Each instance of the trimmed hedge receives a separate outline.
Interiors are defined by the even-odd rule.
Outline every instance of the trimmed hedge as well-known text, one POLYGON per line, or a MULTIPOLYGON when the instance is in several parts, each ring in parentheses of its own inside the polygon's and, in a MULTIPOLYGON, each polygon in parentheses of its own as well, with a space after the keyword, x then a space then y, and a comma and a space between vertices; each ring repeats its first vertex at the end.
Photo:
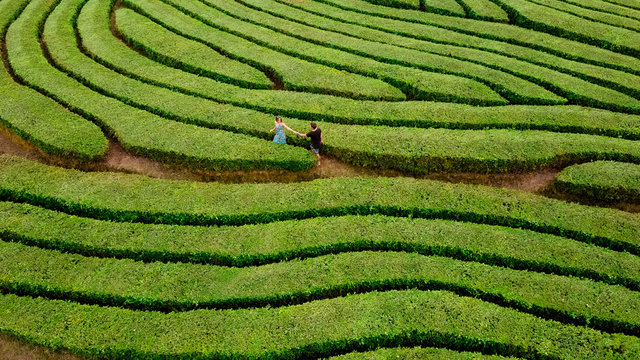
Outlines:
POLYGON ((619 284, 635 290, 640 289, 640 260, 635 256, 588 245, 564 238, 525 230, 442 220, 411 219, 379 216, 353 216, 306 219, 236 227, 201 227, 130 223, 116 223, 76 217, 24 204, 0 202, 0 236, 6 240, 90 256, 125 258, 145 261, 186 262, 241 267, 354 251, 400 251, 443 256, 518 269, 524 269, 556 274, 584 277, 612 284, 619 284))
POLYGON ((400 8, 415 9, 419 9, 420 7, 420 1, 418 0, 366 0, 374 4, 379 4, 377 5, 396 7, 400 8))
MULTIPOLYGON (((83 9, 77 21, 85 48, 102 63, 132 77, 152 84, 238 106, 320 122, 327 121, 351 124, 423 127, 437 127, 483 129, 489 127, 531 129, 544 129, 567 132, 582 132, 634 139, 640 139, 640 132, 637 116, 628 115, 586 108, 566 106, 560 107, 547 107, 513 106, 482 108, 462 105, 426 102, 397 102, 393 103, 365 102, 319 95, 274 91, 244 90, 162 66, 136 53, 111 36, 108 23, 109 3, 90 0, 83 9)), ((228 116, 206 116, 210 123, 216 120, 216 127, 240 132, 244 129, 254 127, 258 118, 266 124, 257 126, 264 135, 264 128, 272 126, 270 122, 246 110, 239 116, 231 115, 231 108, 227 107, 228 116), (232 118, 232 123, 243 123, 241 127, 219 122, 232 118)), ((194 105, 187 106, 192 115, 194 105)), ((199 119, 199 124, 203 125, 203 120, 199 119)), ((256 135, 258 130, 249 134, 256 135)))
MULTIPOLYGON (((184 37, 199 41, 209 46, 216 46, 219 41, 219 33, 232 33, 240 39, 272 49, 285 58, 300 58, 340 70, 380 79, 400 89, 411 99, 462 102, 485 105, 500 105, 508 103, 487 86, 470 79, 392 64, 384 63, 362 56, 300 40, 247 22, 240 22, 221 13, 217 12, 225 24, 219 25, 215 18, 214 10, 199 2, 183 3, 188 9, 176 3, 184 13, 160 1, 146 1, 136 0, 123 2, 127 5, 171 30, 184 37)), ((130 11, 121 8, 116 15, 130 11)), ((140 19, 129 27, 135 28, 140 19)), ((548 103, 556 104, 557 101, 548 103)))
MULTIPOLYGON (((540 77, 535 70, 539 68, 525 63, 539 65, 546 68, 542 72, 542 77, 552 80, 549 82, 564 84, 567 80, 560 82, 544 75, 551 72, 549 69, 568 74, 595 84, 611 88, 636 98, 640 95, 640 77, 626 72, 570 60, 536 49, 478 37, 434 26, 366 15, 316 2, 293 3, 285 2, 278 2, 279 6, 295 17, 290 20, 303 22, 308 25, 356 36, 362 38, 410 48, 418 50, 453 56, 458 59, 472 61, 494 68, 513 72, 536 79, 540 77)), ((567 79, 567 75, 560 75, 558 79, 567 79)), ((267 2, 271 7, 275 7, 274 2, 267 2)), ((591 86, 592 90, 598 88, 591 86)))
POLYGON ((263 308, 242 310, 202 310, 168 314, 74 304, 67 302, 6 295, 0 296, 0 313, 12 315, 0 317, 0 329, 33 343, 55 348, 65 347, 78 354, 115 359, 166 359, 170 357, 197 359, 299 359, 342 354, 356 350, 372 350, 381 346, 433 346, 534 359, 636 359, 640 354, 640 341, 635 337, 601 332, 542 319, 475 299, 438 291, 428 292, 410 290, 365 294, 312 302, 301 305, 274 309, 263 308))
MULTIPOLYGON (((429 25, 451 30, 456 32, 492 40, 496 40, 544 51, 561 57, 632 72, 640 75, 640 59, 627 55, 618 53, 605 49, 545 33, 506 24, 450 17, 430 13, 376 6, 361 0, 320 0, 323 2, 341 8, 364 14, 373 15, 375 19, 383 18, 398 19, 403 21, 429 25)), ((307 2, 289 3, 295 6, 306 6, 307 2)))
POLYGON ((606 202, 621 202, 640 203, 640 166, 634 164, 605 161, 598 161, 589 163, 571 166, 566 168, 555 177, 553 185, 559 191, 589 199, 593 201, 606 202))
MULTIPOLYGON (((108 142, 98 127, 83 118, 72 113, 55 102, 28 88, 15 83, 2 63, 0 66, 0 124, 23 139, 29 141, 45 153, 68 159, 78 160, 83 162, 94 161, 105 156, 108 146, 108 142)), ((25 1, 5 1, 0 4, 0 46, 8 26, 18 15, 27 4, 25 1)))
POLYGON ((329 48, 333 48, 360 55, 387 63, 465 77, 487 85, 513 103, 544 104, 562 104, 566 100, 530 82, 506 73, 474 63, 453 58, 445 54, 436 54, 413 50, 391 44, 385 44, 375 40, 370 41, 336 32, 332 29, 328 31, 300 24, 295 20, 295 16, 288 16, 288 9, 295 9, 266 1, 249 1, 243 3, 258 10, 253 9, 236 2, 225 1, 221 2, 205 1, 209 8, 202 6, 199 2, 190 0, 166 0, 172 5, 210 25, 222 27, 258 42, 264 42, 291 52, 295 51, 286 39, 293 37, 329 48), (282 11, 274 11, 277 17, 264 12, 265 6, 270 13, 271 4, 282 11), (279 35, 268 35, 274 31, 279 35), (283 11, 285 19, 281 18, 283 11))
MULTIPOLYGON (((379 80, 343 71, 286 55, 231 34, 211 28, 207 28, 208 40, 204 45, 193 40, 198 39, 196 30, 192 28, 188 34, 186 39, 126 9, 122 9, 116 12, 116 26, 120 35, 129 43, 149 54, 156 60, 164 61, 170 56, 180 56, 176 54, 171 55, 159 48, 164 42, 192 48, 187 51, 192 54, 197 53, 196 49, 209 48, 209 52, 221 52, 226 56, 249 64, 277 78, 283 83, 285 89, 305 92, 322 93, 358 99, 399 101, 405 99, 405 95, 397 88, 379 80)), ((180 68, 193 72, 193 66, 186 65, 180 68)), ((199 64, 199 68, 206 67, 206 58, 199 64)), ((164 64, 175 65, 176 61, 170 60, 164 64)))
POLYGON ((234 185, 163 180, 128 174, 89 173, 49 166, 6 155, 0 157, 0 197, 106 220, 177 224, 234 225, 347 214, 382 214, 414 217, 451 219, 532 229, 541 232, 555 234, 640 254, 640 216, 612 209, 590 207, 556 200, 517 191, 405 178, 337 178, 290 184, 246 184, 234 185))
MULTIPOLYGON (((259 15, 254 16, 255 21, 265 16, 264 26, 273 27, 276 22, 282 28, 281 21, 269 21, 264 12, 313 27, 377 42, 455 58, 461 60, 469 61, 524 78, 557 92, 579 103, 598 103, 605 107, 607 102, 615 105, 623 99, 620 94, 596 85, 604 86, 634 97, 640 97, 640 77, 620 71, 577 62, 565 59, 536 50, 462 34, 435 27, 367 16, 318 3, 305 3, 299 6, 274 1, 258 0, 242 0, 243 4, 261 11, 259 15), (366 26, 379 27, 385 31, 373 29, 366 26)), ((209 2, 217 7, 226 6, 227 2, 209 2)))
POLYGON ((480 20, 493 21, 504 22, 508 22, 509 20, 507 13, 503 10, 500 7, 490 0, 462 0, 461 3, 467 13, 469 17, 480 20))
POLYGON ((591 21, 551 8, 547 7, 525 0, 510 0, 506 2, 502 0, 495 1, 514 19, 517 25, 541 32, 545 32, 579 42, 583 42, 631 56, 640 57, 640 35, 637 31, 629 30, 618 27, 591 21))
MULTIPOLYGON (((147 25, 142 31, 134 29, 137 34, 137 41, 125 35, 129 42, 134 44, 152 58, 169 66, 187 71, 200 76, 206 76, 221 82, 225 82, 244 87, 253 88, 268 89, 275 86, 266 76, 263 72, 251 66, 224 55, 204 45, 175 36, 171 37, 163 33, 164 29, 152 23, 153 24, 139 24, 139 26, 147 25)), ((121 30, 127 22, 121 19, 118 26, 121 30)), ((269 67, 262 66, 266 71, 269 67)), ((356 93, 351 95, 358 96, 356 93)))
MULTIPOLYGON (((29 4, 21 15, 7 31, 7 48, 9 60, 18 76, 28 84, 96 122, 108 133, 116 138, 127 149, 155 160, 171 163, 178 163, 184 166, 219 170, 236 169, 260 169, 269 168, 299 170, 311 167, 315 160, 303 149, 284 147, 265 141, 217 130, 206 129, 163 119, 147 112, 130 107, 114 99, 103 96, 85 87, 49 64, 42 51, 39 40, 39 27, 53 4, 37 1, 29 4)), ((47 43, 48 47, 59 45, 78 49, 67 40, 66 43, 47 43)), ((81 59, 92 62, 81 54, 73 61, 81 59)), ((64 53, 55 53, 57 57, 69 55, 64 53)), ((72 28, 70 37, 75 38, 72 28)))
POLYGON ((285 306, 355 293, 411 288, 452 291, 467 296, 472 296, 547 318, 589 326, 611 332, 623 332, 635 335, 640 334, 640 293, 620 287, 580 279, 515 270, 439 257, 431 257, 407 253, 381 252, 361 252, 322 256, 317 258, 244 268, 226 268, 208 265, 151 263, 147 264, 125 260, 89 258, 15 244, 0 242, 0 261, 3 271, 0 277, 0 288, 8 292, 108 306, 121 306, 134 309, 170 312, 209 308, 240 308, 285 306))
POLYGON ((326 360, 384 360, 393 359, 416 360, 470 360, 519 360, 512 357, 507 358, 495 355, 485 355, 480 353, 464 352, 460 352, 452 350, 439 348, 428 348, 415 347, 411 348, 392 348, 382 349, 366 352, 354 352, 329 358, 326 360))
POLYGON ((609 2, 597 0, 584 0, 580 1, 572 0, 565 0, 567 3, 581 7, 587 9, 595 10, 604 13, 623 16, 629 18, 636 19, 640 19, 640 10, 636 10, 632 8, 627 7, 615 4, 614 0, 609 2))
MULTIPOLYGON (((553 0, 528 0, 528 1, 574 15, 584 19, 624 28, 634 31, 640 30, 640 19, 632 19, 626 16, 622 16, 605 12, 600 10, 592 10, 563 1, 553 0)), ((608 3, 602 2, 600 2, 606 4, 608 3)))

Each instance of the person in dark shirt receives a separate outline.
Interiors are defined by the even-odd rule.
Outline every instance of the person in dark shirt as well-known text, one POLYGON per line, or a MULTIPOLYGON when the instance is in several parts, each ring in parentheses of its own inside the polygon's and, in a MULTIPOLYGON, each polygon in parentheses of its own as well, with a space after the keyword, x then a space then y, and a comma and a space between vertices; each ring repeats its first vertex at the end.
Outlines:
POLYGON ((318 128, 316 122, 311 122, 310 125, 311 130, 305 134, 295 132, 297 136, 310 138, 311 142, 310 149, 314 152, 317 157, 320 158, 319 152, 321 147, 324 143, 321 129, 318 128))

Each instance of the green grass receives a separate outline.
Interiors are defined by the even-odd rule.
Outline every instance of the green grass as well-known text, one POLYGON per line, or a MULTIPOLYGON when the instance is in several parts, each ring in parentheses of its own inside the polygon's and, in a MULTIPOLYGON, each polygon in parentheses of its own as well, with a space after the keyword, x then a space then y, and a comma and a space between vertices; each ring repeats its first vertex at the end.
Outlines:
POLYGON ((202 227, 131 223, 117 223, 73 216, 29 205, 5 202, 0 204, 0 234, 3 239, 90 256, 125 258, 150 262, 185 262, 231 266, 249 266, 351 251, 396 251, 413 252, 425 255, 437 255, 517 269, 526 269, 555 274, 578 276, 640 290, 640 264, 636 256, 593 246, 557 236, 530 231, 496 226, 439 220, 413 219, 379 216, 350 216, 282 221, 267 224, 247 225, 235 227, 202 227))
POLYGON ((605 202, 623 202, 640 203, 640 166, 633 164, 617 162, 603 161, 594 162, 571 166, 566 168, 555 177, 553 185, 557 190, 594 201, 605 202))
POLYGON ((195 359, 240 357, 278 359, 333 355, 356 350, 374 349, 380 344, 391 346, 424 344, 510 356, 549 359, 634 359, 640 354, 640 343, 636 337, 602 333, 595 330, 558 323, 471 298, 461 297, 445 292, 427 292, 410 290, 356 295, 276 309, 262 308, 242 310, 204 310, 167 314, 82 305, 67 302, 8 295, 0 295, 0 312, 13 315, 0 317, 0 329, 35 343, 57 348, 64 347, 80 354, 118 359, 164 359, 170 356, 195 359))
POLYGON ((272 222, 280 220, 351 214, 374 214, 451 219, 532 229, 536 231, 555 234, 610 247, 615 250, 623 249, 639 254, 640 219, 637 215, 615 210, 578 205, 520 192, 476 186, 447 184, 438 182, 403 178, 338 178, 291 184, 281 184, 276 187, 269 184, 245 184, 239 185, 207 184, 146 178, 142 176, 105 173, 89 173, 52 167, 9 156, 1 156, 0 192, 1 198, 24 202, 106 220, 178 224, 229 225, 272 222))
POLYGON ((490 0, 463 0, 461 2, 467 13, 471 17, 475 19, 482 20, 503 22, 507 22, 509 21, 507 13, 503 10, 500 7, 490 0))
MULTIPOLYGON (((179 163, 185 166, 220 170, 273 168, 298 170, 311 167, 314 161, 308 153, 302 149, 284 147, 258 139, 222 131, 202 128, 167 120, 148 112, 130 107, 114 99, 104 96, 85 87, 50 65, 42 52, 38 37, 38 27, 46 15, 50 5, 42 2, 32 2, 8 30, 7 37, 7 45, 9 61, 17 75, 27 83, 98 123, 103 129, 122 143, 125 148, 153 159, 171 163, 179 163)), ((75 48, 75 44, 57 38, 58 42, 48 42, 49 50, 56 46, 75 48)), ((68 54, 55 52, 57 60, 68 54)), ((59 30, 64 28, 54 26, 52 29, 59 30)), ((71 38, 76 37, 71 29, 71 38)), ((78 60, 77 56, 72 60, 78 60)))

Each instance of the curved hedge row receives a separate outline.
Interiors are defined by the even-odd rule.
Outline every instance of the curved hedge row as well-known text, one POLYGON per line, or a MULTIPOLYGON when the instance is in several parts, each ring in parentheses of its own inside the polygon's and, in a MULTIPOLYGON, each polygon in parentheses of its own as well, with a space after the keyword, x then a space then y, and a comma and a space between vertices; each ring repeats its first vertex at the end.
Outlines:
MULTIPOLYGON (((569 107, 542 107, 514 106, 485 108, 451 104, 423 102, 382 103, 357 101, 320 95, 253 90, 249 92, 177 71, 157 64, 131 50, 110 35, 108 23, 108 2, 89 1, 80 14, 78 24, 84 47, 102 63, 132 77, 148 83, 234 105, 316 121, 328 121, 352 124, 430 127, 428 126, 481 129, 491 127, 506 127, 544 129, 567 132, 583 132, 635 139, 640 139, 637 116, 614 113, 587 108, 569 107), (103 24, 96 28, 95 23, 103 24)), ((209 122, 233 118, 233 122, 244 121, 243 127, 255 125, 255 117, 250 117, 244 109, 241 116, 207 117, 209 122)), ((197 107, 192 104, 187 107, 192 114, 197 107)), ((271 123, 259 126, 262 132, 271 123)), ((198 123, 202 125, 204 121, 199 118, 198 123)), ((178 102, 174 96, 174 106, 178 102)))
POLYGON ((126 260, 89 258, 15 244, 0 242, 0 261, 3 271, 0 277, 0 289, 16 293, 109 306, 121 306, 134 309, 170 312, 209 308, 246 308, 266 306, 275 307, 302 303, 317 299, 332 298, 354 293, 410 288, 445 290, 467 295, 560 321, 586 325, 611 332, 623 332, 635 335, 640 334, 640 293, 621 287, 567 277, 515 270, 440 257, 432 257, 407 253, 379 252, 361 252, 330 255, 299 261, 292 261, 247 268, 225 268, 211 265, 142 263, 126 260), (562 294, 568 289, 572 291, 568 294, 562 294))
MULTIPOLYGON (((178 10, 210 26, 223 29, 258 43, 264 44, 289 54, 315 58, 341 68, 361 67, 367 62, 379 65, 371 65, 372 73, 384 74, 383 68, 402 67, 403 71, 420 73, 420 69, 441 73, 443 90, 447 89, 444 74, 455 75, 459 82, 463 80, 471 85, 481 83, 489 87, 513 103, 544 104, 563 104, 566 100, 530 82, 506 73, 473 63, 452 58, 443 54, 426 53, 379 42, 360 39, 354 37, 303 25, 254 10, 233 2, 206 2, 207 6, 197 1, 165 1, 173 7, 159 5, 160 1, 143 1, 127 2, 151 17, 169 26, 186 17, 178 10), (326 49, 323 51, 310 51, 310 49, 326 49), (362 64, 357 60, 366 57, 362 64)), ((500 105, 501 99, 486 97, 487 104, 500 105)), ((183 33, 196 33, 183 27, 183 33)), ((178 22, 183 25, 187 20, 178 22)))
POLYGON ((640 289, 640 261, 637 256, 593 246, 557 236, 496 226, 439 220, 413 219, 378 216, 352 216, 320 218, 231 227, 202 227, 131 223, 117 223, 77 217, 25 204, 0 202, 0 236, 6 240, 90 256, 125 258, 146 261, 197 263, 239 267, 260 265, 299 258, 305 258, 354 251, 400 251, 443 256, 518 269, 525 269, 554 274, 579 276, 611 284, 619 284, 635 290, 640 289))
POLYGON ((566 168, 555 177, 553 185, 559 191, 589 199, 594 201, 609 202, 614 202, 621 201, 635 203, 640 203, 640 166, 634 164, 615 162, 599 161, 589 163, 571 166, 566 168))
POLYGON ((615 210, 578 205, 516 191, 404 178, 333 178, 293 184, 280 184, 275 188, 269 184, 253 184, 231 185, 154 179, 136 175, 101 173, 88 173, 49 166, 10 156, 0 156, 0 197, 108 220, 177 224, 230 225, 271 222, 279 220, 350 214, 386 214, 427 218, 462 219, 467 221, 527 228, 577 239, 640 254, 640 216, 615 210))
POLYGON ((428 292, 409 290, 355 295, 275 309, 263 308, 235 310, 203 310, 166 314, 155 312, 141 312, 117 308, 80 305, 68 302, 7 295, 0 295, 0 312, 13 315, 0 317, 0 330, 11 333, 31 342, 55 348, 63 347, 84 355, 114 359, 165 359, 171 356, 196 359, 248 358, 253 359, 285 359, 314 358, 391 346, 413 345, 434 346, 530 359, 636 359, 640 354, 640 341, 636 337, 617 334, 609 334, 583 327, 573 326, 543 319, 475 299, 438 291, 428 292), (136 335, 123 337, 122 333, 136 335))
POLYGON ((543 32, 590 44, 617 52, 636 57, 640 57, 640 34, 636 31, 629 30, 618 27, 583 19, 579 17, 525 0, 495 0, 515 20, 517 25, 543 32))
MULTIPOLYGON (((523 28, 507 24, 495 23, 470 19, 463 19, 430 13, 376 6, 361 0, 321 0, 329 5, 368 15, 372 15, 375 20, 382 18, 398 19, 407 22, 430 25, 465 34, 492 40, 496 40, 540 50, 569 59, 572 59, 640 74, 640 60, 632 56, 618 53, 591 45, 541 32, 523 28)), ((295 3, 288 2, 295 6, 306 7, 311 2, 301 2, 295 3)), ((371 19, 371 16, 365 16, 364 19, 371 19)))
POLYGON ((629 30, 636 31, 640 30, 640 19, 631 19, 623 14, 622 16, 598 10, 593 10, 562 1, 554 0, 528 0, 528 1, 574 15, 585 19, 603 23, 628 29, 629 30))
MULTIPOLYGON (((64 158, 85 161, 92 161, 104 157, 107 151, 108 142, 98 127, 83 118, 72 113, 50 99, 43 96, 37 92, 14 82, 4 65, 0 63, 0 124, 19 136, 35 145, 44 152, 64 158)), ((27 4, 23 1, 0 2, 0 46, 2 46, 8 25, 27 4)))
MULTIPOLYGON (((333 68, 382 80, 401 89, 410 99, 460 102, 482 105, 500 105, 508 103, 490 88, 472 79, 402 66, 398 64, 389 64, 358 55, 296 39, 244 22, 235 24, 240 30, 229 31, 232 35, 227 34, 228 28, 211 23, 205 24, 161 2, 137 1, 124 3, 170 30, 184 37, 198 41, 208 46, 216 47, 222 34, 229 36, 236 36, 243 41, 259 44, 279 53, 283 57, 288 59, 299 58, 333 68), (253 34, 247 38, 246 33, 253 34)), ((131 10, 121 9, 116 12, 116 21, 120 17, 124 17, 125 21, 117 21, 117 26, 126 39, 132 39, 135 44, 140 37, 145 36, 143 32, 135 29, 139 27, 148 27, 149 20, 127 13, 131 10), (123 24, 128 26, 122 28, 123 24)), ((177 40, 181 38, 163 29, 154 32, 177 40)), ((545 102, 552 104, 562 103, 558 97, 548 94, 554 101, 545 102)), ((197 2, 195 7, 209 8, 197 2)), ((441 61, 448 61, 448 59, 437 59, 441 61)), ((425 69, 433 70, 433 67, 425 69)))
MULTIPOLYGON (((376 42, 437 54, 471 62, 524 78, 583 103, 601 102, 605 98, 617 103, 622 99, 619 94, 605 90, 595 84, 614 89, 633 97, 640 97, 640 76, 607 68, 564 59, 538 50, 475 37, 436 27, 409 23, 397 20, 377 19, 317 3, 305 3, 299 7, 292 4, 269 0, 242 0, 242 4, 260 11, 251 17, 251 20, 270 28, 283 28, 282 19, 325 30, 376 42), (269 17, 270 13, 278 18, 269 17), (377 30, 370 27, 383 29, 377 30)), ((211 6, 237 8, 226 1, 222 2, 206 2, 211 6)), ((245 19, 250 14, 243 9, 245 19)))
MULTIPOLYGON (((85 87, 49 64, 42 51, 38 35, 40 26, 52 4, 37 1, 29 4, 21 15, 10 27, 7 34, 7 45, 8 57, 14 71, 22 80, 99 124, 105 131, 116 138, 127 149, 150 158, 170 163, 179 163, 185 166, 220 170, 227 169, 246 169, 269 168, 298 170, 311 167, 315 160, 303 149, 284 147, 242 135, 177 123, 131 107, 111 98, 103 96, 85 87)), ((47 45, 74 46, 68 43, 52 42, 47 45)), ((68 54, 56 52, 57 59, 68 54)), ((72 30, 71 36, 76 38, 72 30)))
POLYGON ((464 352, 460 352, 446 349, 436 348, 430 348, 415 347, 411 348, 394 348, 382 349, 366 352, 355 352, 326 359, 329 360, 369 360, 390 359, 394 358, 398 359, 413 360, 418 360, 422 359, 429 360, 496 360, 518 360, 517 358, 511 357, 507 358, 495 355, 485 355, 480 353, 464 352))

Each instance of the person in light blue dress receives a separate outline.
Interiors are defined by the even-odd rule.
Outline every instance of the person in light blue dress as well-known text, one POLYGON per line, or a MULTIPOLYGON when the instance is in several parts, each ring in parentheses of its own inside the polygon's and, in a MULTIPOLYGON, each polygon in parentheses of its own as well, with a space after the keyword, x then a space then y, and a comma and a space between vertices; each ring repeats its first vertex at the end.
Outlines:
POLYGON ((285 129, 286 129, 293 132, 293 130, 288 127, 283 121, 281 116, 276 116, 274 129, 273 127, 270 131, 271 132, 275 131, 276 133, 273 140, 274 143, 282 144, 286 144, 286 136, 284 130, 285 129))

